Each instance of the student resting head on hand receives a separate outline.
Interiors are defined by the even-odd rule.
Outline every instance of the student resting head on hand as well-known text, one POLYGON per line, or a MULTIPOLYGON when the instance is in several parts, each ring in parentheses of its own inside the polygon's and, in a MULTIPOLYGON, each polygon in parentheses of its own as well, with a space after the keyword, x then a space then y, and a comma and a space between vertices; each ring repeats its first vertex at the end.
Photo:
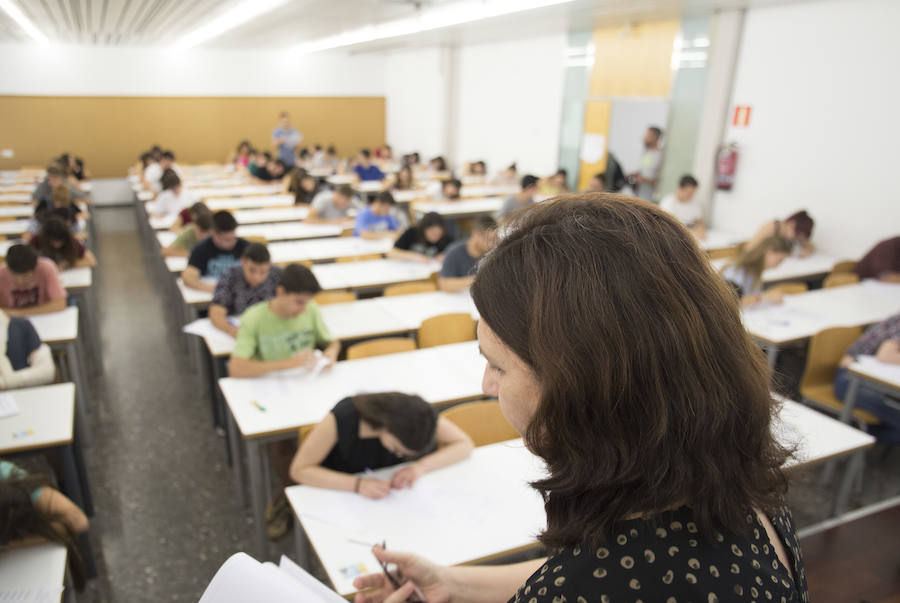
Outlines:
POLYGON ((420 397, 396 392, 362 394, 341 400, 323 421, 314 427, 303 440, 290 468, 291 478, 298 483, 319 487, 355 492, 368 498, 378 499, 387 496, 391 489, 412 487, 416 480, 424 474, 460 461, 468 456, 473 448, 472 440, 458 427, 448 420, 437 416, 434 408, 420 397), (380 479, 357 474, 397 465, 408 461, 413 462, 393 473, 390 479, 380 479))
POLYGON ((516 215, 495 249, 481 263, 471 292, 480 316, 477 338, 487 362, 483 380, 485 394, 498 397, 502 414, 523 437, 529 450, 546 463, 546 477, 533 483, 545 501, 546 528, 539 536, 551 557, 507 566, 442 568, 412 554, 374 549, 381 562, 394 563, 409 582, 395 591, 382 573, 356 578, 357 602, 405 602, 417 585, 429 601, 470 600, 499 601, 662 601, 809 600, 794 524, 784 505, 786 482, 782 467, 791 454, 777 441, 771 429, 776 407, 769 390, 770 374, 764 357, 744 329, 734 294, 716 274, 693 236, 677 221, 651 204, 615 194, 591 194, 546 201, 516 215))

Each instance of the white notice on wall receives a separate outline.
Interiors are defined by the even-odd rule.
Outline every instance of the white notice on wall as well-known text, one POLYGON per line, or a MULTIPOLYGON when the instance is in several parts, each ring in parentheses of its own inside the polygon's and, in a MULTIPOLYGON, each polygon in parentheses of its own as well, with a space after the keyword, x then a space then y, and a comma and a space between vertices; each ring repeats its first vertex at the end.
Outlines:
POLYGON ((582 139, 581 160, 587 163, 596 163, 602 160, 605 154, 605 148, 606 142, 604 134, 585 134, 582 139))

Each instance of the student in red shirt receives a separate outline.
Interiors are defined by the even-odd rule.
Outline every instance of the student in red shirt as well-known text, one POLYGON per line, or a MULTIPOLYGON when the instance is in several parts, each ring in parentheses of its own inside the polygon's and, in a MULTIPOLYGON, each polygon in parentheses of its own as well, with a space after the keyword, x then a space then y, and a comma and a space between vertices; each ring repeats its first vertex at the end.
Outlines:
POLYGON ((18 244, 10 247, 6 256, 6 263, 0 269, 0 307, 10 316, 24 316, 62 311, 66 306, 66 292, 59 279, 58 270, 52 260, 45 258, 39 258, 37 252, 27 245, 18 244))

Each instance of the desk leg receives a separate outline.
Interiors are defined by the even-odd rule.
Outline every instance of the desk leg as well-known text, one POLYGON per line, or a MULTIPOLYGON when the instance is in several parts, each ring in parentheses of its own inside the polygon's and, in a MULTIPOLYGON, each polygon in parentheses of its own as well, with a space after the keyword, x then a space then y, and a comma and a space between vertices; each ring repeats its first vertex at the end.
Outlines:
POLYGON ((78 419, 83 430, 81 435, 85 442, 89 442, 90 438, 88 422, 88 411, 89 411, 86 390, 83 380, 83 376, 80 369, 77 356, 77 342, 70 342, 65 346, 66 366, 66 377, 74 383, 76 390, 76 412, 79 416, 78 419))
POLYGON ((850 423, 855 405, 859 387, 860 387, 860 379, 857 377, 851 374, 848 385, 848 388, 845 394, 844 401, 844 405, 840 416, 840 420, 845 423, 850 423))
POLYGON ((857 451, 849 460, 834 501, 831 512, 831 517, 837 517, 843 514, 846 510, 848 500, 855 481, 858 475, 862 471, 865 461, 865 451, 857 451))
POLYGON ((80 313, 84 316, 85 330, 90 340, 90 345, 98 374, 102 374, 103 368, 103 362, 102 345, 100 333, 96 316, 96 301, 91 293, 92 289, 88 289, 79 295, 79 307, 80 313))
POLYGON ((226 416, 228 412, 224 398, 218 385, 218 380, 226 375, 227 369, 225 365, 226 359, 211 357, 212 361, 212 373, 211 390, 216 411, 217 423, 217 429, 222 429, 224 433, 227 459, 228 465, 232 466, 234 462, 234 456, 232 453, 231 433, 226 427, 227 420, 226 416))
POLYGON ((770 373, 770 374, 774 375, 777 359, 779 352, 779 347, 773 344, 769 344, 766 351, 770 373))
POLYGON ((246 507, 247 503, 245 480, 243 473, 243 465, 244 459, 241 448, 242 441, 241 437, 238 433, 234 418, 229 409, 226 408, 226 416, 229 439, 229 444, 231 447, 231 456, 233 460, 232 466, 234 475, 237 497, 242 508, 246 507))
POLYGON ((79 482, 84 500, 84 509, 86 514, 92 518, 94 515, 94 508, 87 473, 81 442, 81 437, 82 427, 77 421, 73 433, 73 440, 72 447, 73 457, 78 474, 79 482))
POLYGON ((262 561, 267 558, 266 549, 266 540, 264 515, 265 509, 265 496, 268 486, 263 483, 263 471, 260 444, 259 440, 251 438, 244 440, 247 452, 248 470, 250 481, 250 493, 253 524, 253 546, 262 561))
POLYGON ((310 548, 308 538, 295 513, 293 518, 294 522, 295 551, 297 564, 311 573, 310 554, 309 556, 310 548))
POLYGON ((64 492, 76 505, 87 513, 79 479, 78 472, 72 445, 66 445, 59 448, 62 467, 61 484, 64 492))

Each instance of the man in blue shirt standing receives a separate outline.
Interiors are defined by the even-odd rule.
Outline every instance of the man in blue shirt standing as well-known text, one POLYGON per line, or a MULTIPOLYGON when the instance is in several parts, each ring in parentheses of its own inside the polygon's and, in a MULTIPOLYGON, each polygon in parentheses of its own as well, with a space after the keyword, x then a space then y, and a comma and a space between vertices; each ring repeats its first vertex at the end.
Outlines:
POLYGON ((303 138, 302 134, 293 127, 290 122, 290 115, 286 112, 282 112, 279 116, 280 122, 279 126, 275 128, 272 134, 272 144, 277 147, 278 159, 282 160, 288 168, 293 168, 295 164, 294 148, 299 145, 303 138))
POLYGON ((359 154, 357 164, 353 169, 361 181, 380 181, 385 178, 385 174, 375 165, 371 161, 371 152, 367 149, 362 149, 359 154))
POLYGON ((391 215, 391 211, 395 204, 395 200, 389 192, 381 192, 370 205, 356 215, 354 235, 366 239, 396 238, 399 228, 397 220, 391 215))

